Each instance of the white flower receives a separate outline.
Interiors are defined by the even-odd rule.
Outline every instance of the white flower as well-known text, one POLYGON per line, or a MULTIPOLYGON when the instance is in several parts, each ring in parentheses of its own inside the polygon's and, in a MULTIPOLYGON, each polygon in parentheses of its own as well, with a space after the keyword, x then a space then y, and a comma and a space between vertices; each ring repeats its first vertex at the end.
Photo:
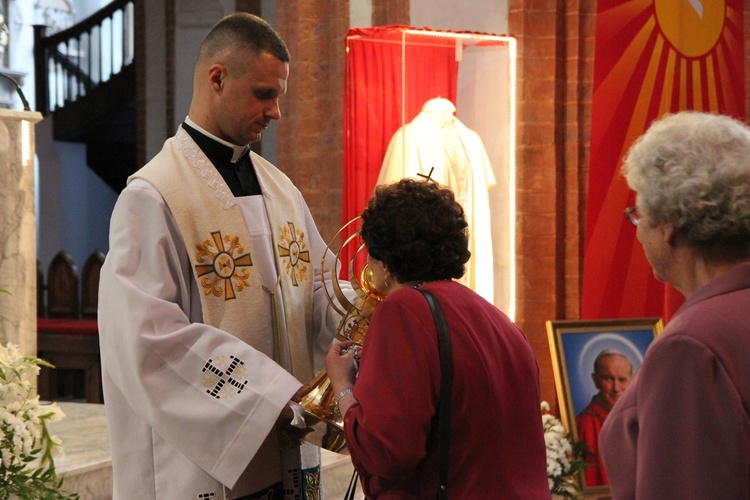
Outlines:
POLYGON ((29 381, 35 379, 39 371, 39 364, 44 362, 38 358, 23 355, 13 343, 6 346, 0 345, 0 498, 17 498, 18 484, 22 487, 25 495, 35 492, 43 492, 44 498, 78 498, 58 491, 57 478, 55 474, 53 457, 63 452, 59 438, 49 435, 48 424, 62 419, 65 415, 56 403, 40 405, 34 384, 29 381), (50 496, 50 492, 54 492, 57 496, 50 496))
POLYGON ((557 460, 553 458, 552 460, 548 460, 547 464, 547 468, 548 476, 556 477, 561 476, 563 470, 560 464, 557 460))
POLYGON ((549 404, 544 400, 540 406, 543 413, 542 419, 546 449, 548 483, 550 491, 556 494, 571 497, 581 492, 574 478, 575 474, 584 468, 586 462, 576 455, 569 436, 559 419, 549 414, 549 404))
POLYGON ((45 404, 37 407, 37 413, 42 417, 46 418, 48 423, 52 423, 60 421, 66 415, 61 408, 55 404, 45 404))

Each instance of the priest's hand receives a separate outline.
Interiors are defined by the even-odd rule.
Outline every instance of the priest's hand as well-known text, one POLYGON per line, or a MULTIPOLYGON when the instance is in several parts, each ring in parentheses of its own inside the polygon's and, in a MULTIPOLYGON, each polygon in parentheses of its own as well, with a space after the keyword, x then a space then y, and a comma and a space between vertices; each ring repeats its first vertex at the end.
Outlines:
POLYGON ((284 449, 288 449, 300 446, 307 435, 315 429, 308 427, 305 418, 304 411, 299 403, 301 400, 300 396, 295 394, 289 402, 281 411, 276 423, 276 428, 280 446, 284 449), (291 408, 296 407, 296 412, 291 408))
POLYGON ((276 426, 277 430, 277 434, 280 446, 283 449, 289 449, 301 446, 308 434, 315 430, 311 427, 300 428, 287 423, 281 423, 276 426))
POLYGON ((288 424, 293 420, 295 415, 291 407, 291 403, 300 403, 301 399, 299 395, 295 394, 290 401, 282 409, 278 419, 277 423, 281 424, 284 423, 288 424))

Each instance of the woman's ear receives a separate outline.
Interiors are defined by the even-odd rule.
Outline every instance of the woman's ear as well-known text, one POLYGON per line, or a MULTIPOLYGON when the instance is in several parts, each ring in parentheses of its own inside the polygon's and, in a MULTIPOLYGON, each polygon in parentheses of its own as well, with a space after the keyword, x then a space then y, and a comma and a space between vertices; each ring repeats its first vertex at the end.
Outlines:
POLYGON ((395 278, 394 275, 393 275, 385 264, 383 264, 384 274, 387 279, 392 282, 395 282, 395 278))
POLYGON ((671 223, 667 222, 667 223, 662 224, 661 229, 662 234, 662 238, 664 242, 670 245, 674 245, 674 240, 675 236, 674 227, 671 223))

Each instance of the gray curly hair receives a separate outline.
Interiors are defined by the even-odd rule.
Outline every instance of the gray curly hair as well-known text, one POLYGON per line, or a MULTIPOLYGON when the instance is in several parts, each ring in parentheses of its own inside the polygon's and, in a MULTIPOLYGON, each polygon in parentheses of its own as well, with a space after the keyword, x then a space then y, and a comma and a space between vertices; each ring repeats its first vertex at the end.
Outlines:
POLYGON ((647 215, 652 225, 668 222, 673 225, 675 237, 709 260, 742 260, 750 257, 750 129, 744 123, 727 116, 689 111, 664 116, 653 123, 644 135, 635 141, 626 155, 622 171, 630 188, 636 192, 638 209, 647 215))

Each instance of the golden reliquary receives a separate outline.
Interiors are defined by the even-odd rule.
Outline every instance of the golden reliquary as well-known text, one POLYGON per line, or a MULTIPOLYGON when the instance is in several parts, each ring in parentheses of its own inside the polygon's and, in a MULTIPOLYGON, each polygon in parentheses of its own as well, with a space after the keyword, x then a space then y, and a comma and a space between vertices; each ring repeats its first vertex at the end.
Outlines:
MULTIPOLYGON (((338 277, 341 251, 351 245, 356 245, 356 249, 350 259, 348 267, 348 278, 357 296, 357 300, 353 302, 345 295, 338 280, 332 279, 332 293, 327 287, 323 279, 325 296, 333 309, 343 316, 338 328, 336 338, 342 341, 350 340, 361 343, 365 335, 369 322, 369 316, 376 305, 383 297, 374 287, 371 268, 365 263, 358 267, 357 260, 364 250, 358 230, 344 240, 337 253, 332 250, 333 244, 347 228, 360 222, 360 217, 356 217, 340 228, 331 240, 328 245, 321 264, 321 271, 326 269, 326 258, 329 253, 336 256, 331 274, 338 277)), ((307 441, 337 453, 344 451, 346 446, 343 430, 343 420, 336 406, 330 381, 325 370, 322 370, 307 384, 300 390, 301 404, 305 411, 308 426, 313 429, 306 437, 307 441)))

